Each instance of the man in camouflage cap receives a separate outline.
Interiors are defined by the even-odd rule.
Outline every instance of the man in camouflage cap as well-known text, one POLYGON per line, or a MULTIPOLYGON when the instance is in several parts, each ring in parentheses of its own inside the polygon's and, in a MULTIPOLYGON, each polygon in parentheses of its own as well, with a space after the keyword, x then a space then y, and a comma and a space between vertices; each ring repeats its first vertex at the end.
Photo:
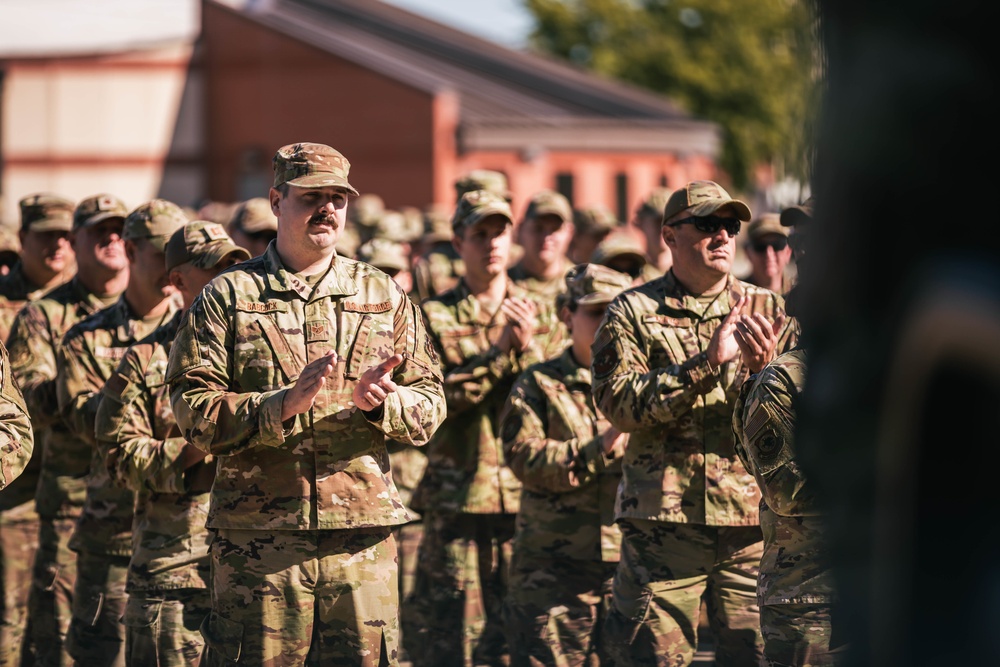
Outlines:
POLYGON ((452 219, 455 247, 467 270, 457 287, 421 303, 432 340, 442 361, 449 416, 428 447, 428 467, 414 495, 413 506, 423 514, 425 534, 421 544, 416 584, 404 607, 403 619, 409 657, 415 666, 499 664, 506 652, 500 616, 521 485, 504 461, 497 433, 497 418, 517 374, 532 363, 554 356, 566 344, 553 304, 539 300, 509 279, 506 272, 512 233, 512 215, 509 203, 498 194, 478 189, 463 194, 452 219))
POLYGON ((730 271, 741 222, 751 220, 750 208, 713 181, 692 181, 672 194, 665 207, 662 233, 674 262, 664 276, 622 293, 610 306, 593 345, 592 369, 596 406, 614 426, 629 434, 615 516, 623 532, 622 553, 613 584, 613 603, 605 628, 608 647, 618 665, 690 665, 696 648, 700 605, 706 595, 719 664, 757 664, 762 648, 755 597, 757 567, 762 547, 758 516, 759 490, 736 455, 731 423, 734 401, 743 381, 795 342, 779 295, 737 280, 730 271), (742 354, 736 339, 737 324, 745 313, 761 338, 752 354, 742 354))
POLYGON ((630 277, 598 264, 579 264, 568 271, 561 315, 571 335, 571 345, 558 356, 529 367, 519 376, 506 402, 500 430, 505 459, 522 485, 508 589, 503 615, 512 664, 576 665, 609 664, 599 641, 611 582, 619 556, 620 533, 614 522, 614 503, 621 476, 621 459, 628 439, 595 410, 591 395, 591 344, 609 302, 630 285, 630 277))
POLYGON ((344 232, 338 242, 338 253, 347 257, 352 257, 359 246, 372 238, 375 234, 376 228, 386 210, 384 200, 377 193, 366 193, 357 197, 349 208, 344 232))
POLYGON ((23 565, 16 575, 21 586, 28 586, 28 625, 23 643, 27 661, 34 651, 35 665, 65 665, 72 661, 63 647, 71 616, 71 605, 76 576, 76 556, 68 544, 85 496, 84 480, 90 461, 90 446, 76 438, 59 415, 55 389, 57 370, 56 351, 65 332, 76 322, 116 301, 128 281, 128 265, 121 234, 127 208, 118 198, 105 192, 83 199, 73 211, 71 238, 78 273, 69 281, 24 306, 14 320, 8 340, 12 370, 25 397, 37 440, 40 468, 28 487, 27 501, 34 497, 35 510, 22 516, 38 516, 38 524, 20 536, 21 550, 38 542, 37 552, 20 560, 23 565))
POLYGON ((512 194, 509 189, 506 175, 498 171, 483 169, 473 169, 455 181, 456 202, 461 201, 462 196, 467 192, 479 190, 485 190, 498 195, 510 203, 512 199, 512 194))
POLYGON ((611 233, 595 250, 591 259, 593 263, 603 265, 626 274, 631 278, 633 285, 640 285, 645 282, 644 269, 649 264, 643 246, 632 231, 625 229, 611 233))
POLYGON ((574 232, 572 207, 565 196, 553 190, 543 190, 534 194, 530 200, 523 219, 517 231, 519 241, 523 249, 523 256, 509 271, 510 278, 517 284, 540 298, 554 301, 557 295, 565 291, 565 273, 572 265, 566 254, 574 232))
POLYGON ((271 209, 269 200, 264 197, 256 197, 242 202, 237 206, 228 225, 228 232, 234 242, 249 251, 252 257, 262 255, 268 244, 277 236, 277 220, 271 209))
POLYGON ((645 241, 647 263, 644 269, 644 282, 661 276, 668 271, 672 264, 671 252, 663 240, 662 229, 665 207, 673 191, 664 187, 659 187, 650 192, 640 203, 636 209, 632 222, 633 226, 641 233, 645 241))
MULTIPOLYGON (((764 544, 758 579, 757 592, 765 659, 769 665, 837 665, 844 663, 846 650, 835 630, 832 608, 836 600, 836 588, 825 536, 825 517, 809 479, 804 476, 795 448, 796 408, 807 377, 807 351, 800 345, 778 357, 744 383, 734 408, 732 426, 737 439, 736 452, 761 489, 760 518, 764 544)), ((796 261, 804 267, 806 235, 812 216, 812 200, 801 205, 787 208, 779 216, 783 227, 795 227, 792 236, 796 238, 796 261)), ((747 322, 736 338, 744 354, 750 354, 758 342, 747 322)), ((795 316, 796 299, 788 299, 789 314, 795 316)))
POLYGON ((56 394, 62 419, 90 451, 90 463, 86 478, 86 495, 69 547, 77 552, 77 576, 73 597, 73 616, 67 638, 67 650, 77 663, 96 667, 124 665, 124 627, 120 622, 126 606, 125 580, 132 547, 131 529, 134 510, 134 492, 111 485, 104 454, 95 439, 95 421, 103 386, 110 379, 129 346, 170 320, 181 304, 175 288, 168 281, 163 254, 170 235, 188 221, 180 206, 163 199, 153 199, 133 209, 125 219, 122 235, 130 268, 128 283, 121 297, 112 305, 77 323, 66 333, 57 352, 56 394))
POLYGON ((274 180, 268 197, 278 221, 278 236, 263 255, 240 264, 209 282, 185 316, 170 352, 167 375, 174 417, 185 439, 205 453, 221 457, 211 492, 207 526, 215 532, 210 552, 212 568, 212 611, 201 627, 210 663, 379 665, 397 663, 398 595, 396 549, 390 528, 410 520, 392 480, 385 444, 387 438, 422 446, 446 414, 440 371, 417 308, 388 276, 366 264, 339 256, 335 250, 354 188, 348 181, 349 163, 337 150, 321 144, 301 143, 280 147, 273 158, 274 180))
MULTIPOLYGON (((204 646, 198 623, 210 613, 210 565, 208 551, 211 538, 205 522, 216 461, 181 438, 171 411, 165 377, 169 351, 185 311, 179 310, 164 324, 128 348, 108 382, 103 386, 95 420, 95 437, 113 484, 135 493, 136 501, 132 526, 133 546, 125 586, 127 601, 123 618, 127 664, 193 667, 199 664, 204 646)), ((184 309, 189 308, 204 286, 219 272, 251 256, 247 250, 236 245, 219 223, 195 220, 174 231, 165 248, 165 264, 169 280, 181 297, 184 309)))
POLYGON ((464 272, 464 265, 452 243, 451 210, 440 206, 430 206, 424 212, 424 232, 420 242, 421 252, 413 258, 412 265, 415 298, 419 302, 455 287, 464 272))
POLYGON ((620 225, 616 217, 607 207, 600 205, 595 205, 574 210, 574 230, 568 252, 569 259, 577 264, 591 262, 593 253, 597 246, 620 225))
POLYGON ((26 302, 37 299, 46 292, 67 281, 75 270, 75 260, 69 237, 72 227, 74 203, 62 197, 46 193, 40 193, 20 199, 21 225, 18 234, 20 249, 19 259, 6 276, 0 277, 0 341, 6 341, 14 318, 26 302))
POLYGON ((751 268, 750 274, 746 277, 746 281, 758 286, 764 287, 780 294, 785 294, 791 286, 793 275, 790 265, 792 250, 788 243, 789 232, 787 227, 781 224, 779 213, 764 213, 751 221, 747 228, 744 249, 751 268))

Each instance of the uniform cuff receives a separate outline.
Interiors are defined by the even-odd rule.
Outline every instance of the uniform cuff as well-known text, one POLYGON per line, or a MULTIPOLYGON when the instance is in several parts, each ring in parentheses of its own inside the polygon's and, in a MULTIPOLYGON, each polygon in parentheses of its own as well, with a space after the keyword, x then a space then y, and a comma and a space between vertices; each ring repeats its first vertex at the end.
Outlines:
POLYGON ((283 426, 281 419, 282 406, 287 390, 283 389, 272 392, 263 393, 264 398, 261 402, 258 409, 258 421, 260 440, 260 444, 271 447, 277 447, 283 444, 287 436, 291 435, 292 429, 294 425, 294 417, 289 421, 293 426, 287 429, 283 426))

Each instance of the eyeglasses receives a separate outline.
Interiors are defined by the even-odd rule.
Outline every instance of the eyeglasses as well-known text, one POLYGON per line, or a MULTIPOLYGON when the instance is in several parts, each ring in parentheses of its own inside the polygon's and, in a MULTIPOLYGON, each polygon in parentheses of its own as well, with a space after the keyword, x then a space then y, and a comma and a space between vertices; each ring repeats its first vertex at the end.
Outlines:
POLYGON ((694 216, 668 224, 668 226, 675 227, 681 225, 690 223, 700 232, 708 234, 717 234, 720 228, 724 228, 730 236, 735 236, 740 232, 741 226, 741 221, 735 218, 728 218, 717 216, 694 216))
POLYGON ((776 252, 782 252, 788 245, 788 239, 784 238, 780 238, 768 241, 756 241, 751 244, 751 246, 755 252, 762 254, 766 253, 768 248, 772 248, 776 252))

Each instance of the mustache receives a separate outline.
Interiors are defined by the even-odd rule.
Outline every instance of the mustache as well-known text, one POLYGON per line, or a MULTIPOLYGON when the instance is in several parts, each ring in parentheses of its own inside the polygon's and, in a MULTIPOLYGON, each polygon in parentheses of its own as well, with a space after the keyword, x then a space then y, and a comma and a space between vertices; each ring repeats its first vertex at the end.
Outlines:
POLYGON ((324 223, 328 224, 335 225, 336 221, 336 217, 331 214, 316 214, 311 216, 309 220, 309 224, 319 224, 324 223))

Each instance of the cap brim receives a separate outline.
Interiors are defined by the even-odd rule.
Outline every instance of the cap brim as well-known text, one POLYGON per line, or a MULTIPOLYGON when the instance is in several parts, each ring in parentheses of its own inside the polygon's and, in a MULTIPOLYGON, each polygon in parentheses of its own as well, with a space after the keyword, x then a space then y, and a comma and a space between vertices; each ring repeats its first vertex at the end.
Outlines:
POLYGON ((697 204, 687 209, 693 216, 700 217, 710 215, 726 207, 730 207, 736 212, 738 219, 745 222, 750 222, 752 215, 749 206, 745 203, 739 200, 729 199, 712 199, 697 204))
POLYGON ((812 217, 811 213, 799 206, 795 206, 783 210, 780 214, 780 222, 782 226, 789 227, 806 222, 810 221, 812 217))
POLYGON ((242 247, 230 242, 225 241, 208 244, 206 244, 204 252, 200 252, 189 260, 191 263, 200 268, 209 269, 216 267, 221 261, 232 254, 236 254, 241 261, 245 261, 251 258, 249 251, 242 247))
POLYGON ((470 228, 481 222, 487 218, 494 215, 498 215, 507 220, 509 224, 513 225, 513 220, 507 210, 507 207, 488 205, 478 210, 474 213, 467 216, 461 227, 470 228))
POLYGON ((347 180, 329 173, 314 173, 285 182, 289 185, 306 188, 332 187, 340 187, 345 189, 355 196, 359 196, 358 192, 347 180))
POLYGON ((619 258, 627 258, 637 260, 641 266, 645 266, 649 262, 645 255, 637 252, 629 251, 624 251, 611 254, 603 257, 599 263, 603 264, 619 258))
POLYGON ((28 231, 46 232, 53 231, 64 231, 68 232, 72 230, 72 219, 60 218, 47 218, 30 223, 27 227, 28 231))
POLYGON ((614 300, 618 293, 614 294, 600 293, 592 293, 594 294, 589 294, 582 297, 575 302, 579 305, 590 305, 607 304, 614 300))
POLYGON ((544 206, 533 209, 532 213, 532 217, 538 217, 544 215, 552 215, 557 217, 564 222, 571 221, 572 217, 567 217, 564 211, 556 207, 549 207, 544 206))

